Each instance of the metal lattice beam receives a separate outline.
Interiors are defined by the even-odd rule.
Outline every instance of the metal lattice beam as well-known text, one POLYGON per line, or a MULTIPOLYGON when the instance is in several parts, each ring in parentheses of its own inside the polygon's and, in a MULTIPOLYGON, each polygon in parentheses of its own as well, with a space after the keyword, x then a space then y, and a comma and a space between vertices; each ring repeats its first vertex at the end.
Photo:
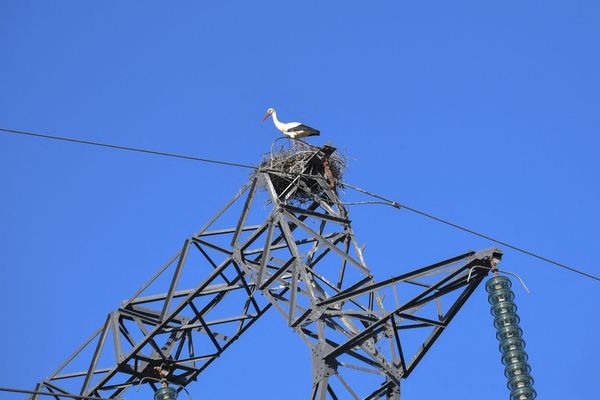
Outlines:
POLYGON ((257 171, 229 203, 196 234, 185 241, 180 251, 137 293, 109 315, 102 326, 64 363, 36 388, 56 395, 78 393, 86 396, 117 397, 130 387, 145 381, 155 388, 160 369, 168 371, 167 381, 185 387, 214 361, 271 307, 276 308, 311 350, 313 377, 311 399, 400 399, 400 379, 408 377, 488 272, 501 259, 501 252, 493 248, 476 253, 470 252, 376 283, 366 263, 353 231, 347 210, 325 177, 322 166, 335 149, 325 146, 306 161, 302 175, 292 176, 270 171, 257 171), (270 209, 261 215, 256 206, 258 192, 266 194, 270 209), (293 204, 296 191, 304 191, 312 200, 307 204, 293 204), (290 182, 284 190, 275 190, 274 178, 290 182))

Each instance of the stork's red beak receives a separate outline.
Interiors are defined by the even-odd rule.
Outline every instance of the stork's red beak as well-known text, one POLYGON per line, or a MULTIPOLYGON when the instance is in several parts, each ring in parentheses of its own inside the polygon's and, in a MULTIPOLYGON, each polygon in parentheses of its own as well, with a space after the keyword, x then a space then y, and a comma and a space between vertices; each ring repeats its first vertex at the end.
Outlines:
POLYGON ((268 111, 262 120, 263 123, 270 115, 270 114, 268 111))

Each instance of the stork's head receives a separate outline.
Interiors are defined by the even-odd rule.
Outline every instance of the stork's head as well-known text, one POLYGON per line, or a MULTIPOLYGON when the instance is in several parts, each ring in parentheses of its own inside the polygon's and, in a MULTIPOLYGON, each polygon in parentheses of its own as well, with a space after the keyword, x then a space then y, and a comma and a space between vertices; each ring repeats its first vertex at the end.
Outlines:
POLYGON ((265 120, 275 112, 274 108, 269 108, 266 113, 266 114, 263 119, 262 121, 264 122, 265 120))

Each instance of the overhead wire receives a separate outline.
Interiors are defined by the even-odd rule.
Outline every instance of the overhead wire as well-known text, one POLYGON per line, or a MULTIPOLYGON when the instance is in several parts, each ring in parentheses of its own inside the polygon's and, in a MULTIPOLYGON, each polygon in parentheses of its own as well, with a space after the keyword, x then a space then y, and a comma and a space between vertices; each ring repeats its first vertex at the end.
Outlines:
POLYGON ((582 271, 545 257, 527 250, 489 236, 441 218, 386 198, 349 184, 344 182, 340 183, 345 187, 355 190, 364 194, 385 201, 388 205, 398 209, 403 209, 420 215, 471 234, 514 250, 573 272, 595 280, 600 282, 600 277, 595 276, 586 272, 582 271))
MULTIPOLYGON (((381 201, 357 202, 342 203, 346 205, 381 204, 390 206, 399 209, 403 209, 436 221, 506 247, 543 261, 600 282, 600 277, 594 275, 566 265, 517 246, 508 243, 441 218, 382 196, 345 182, 340 182, 341 186, 348 188, 377 199, 381 201)), ((25 131, 4 128, 0 128, 4 132, 82 144, 83 144, 115 149, 190 160, 229 166, 269 172, 278 172, 288 174, 290 172, 271 169, 265 169, 252 165, 205 158, 139 148, 71 138, 25 131)), ((305 174, 292 174, 295 175, 307 175, 305 174)))
POLYGON ((43 138, 82 144, 91 145, 109 148, 150 154, 170 157, 217 164, 243 168, 257 170, 256 166, 238 163, 224 161, 205 158, 185 155, 152 150, 104 143, 57 136, 45 134, 24 131, 0 128, 0 131, 17 134, 43 138))

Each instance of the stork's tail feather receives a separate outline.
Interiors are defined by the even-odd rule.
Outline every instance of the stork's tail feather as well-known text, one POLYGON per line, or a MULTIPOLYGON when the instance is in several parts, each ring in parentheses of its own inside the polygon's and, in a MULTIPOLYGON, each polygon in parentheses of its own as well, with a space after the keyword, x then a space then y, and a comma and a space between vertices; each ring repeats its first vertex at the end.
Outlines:
POLYGON ((311 134, 306 135, 309 136, 318 136, 320 135, 320 131, 316 130, 313 131, 309 133, 311 134))

